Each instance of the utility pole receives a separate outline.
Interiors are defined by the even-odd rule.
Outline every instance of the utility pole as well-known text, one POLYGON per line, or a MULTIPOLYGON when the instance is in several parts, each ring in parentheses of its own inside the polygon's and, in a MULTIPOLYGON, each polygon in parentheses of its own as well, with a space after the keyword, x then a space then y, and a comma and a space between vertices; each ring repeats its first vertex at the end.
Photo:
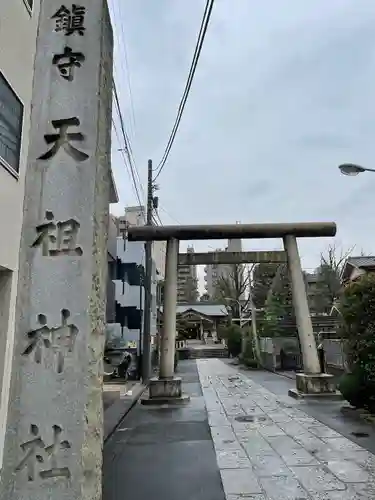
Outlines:
POLYGON ((252 332, 255 351, 256 357, 259 364, 261 364, 261 357, 259 341, 257 330, 256 315, 256 308, 253 300, 252 291, 252 272, 254 268, 254 264, 251 269, 249 267, 248 283, 249 281, 249 298, 251 310, 251 318, 252 332))
POLYGON ((240 301, 237 301, 239 308, 239 325, 241 332, 241 352, 242 356, 245 356, 246 350, 246 335, 244 330, 242 330, 243 322, 243 313, 240 301))
POLYGON ((143 300, 143 295, 142 290, 144 286, 144 269, 142 265, 139 265, 138 268, 140 272, 140 297, 139 295, 140 303, 140 326, 139 330, 138 351, 138 379, 142 379, 142 350, 143 328, 143 317, 144 313, 143 300))
MULTIPOLYGON (((152 240, 145 242, 145 276, 144 280, 145 292, 144 322, 143 329, 143 341, 142 364, 142 379, 144 383, 149 381, 151 369, 151 319, 152 297, 151 291, 152 281, 152 240)), ((153 195, 152 166, 152 160, 148 160, 148 173, 147 196, 146 226, 152 226, 153 195)))

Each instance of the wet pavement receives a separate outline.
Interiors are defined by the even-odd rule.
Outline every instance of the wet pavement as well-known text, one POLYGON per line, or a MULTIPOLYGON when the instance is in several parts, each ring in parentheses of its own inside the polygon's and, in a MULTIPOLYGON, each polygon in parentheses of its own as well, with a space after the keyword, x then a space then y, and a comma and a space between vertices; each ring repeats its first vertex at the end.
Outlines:
POLYGON ((178 375, 182 377, 184 391, 192 397, 187 407, 172 407, 165 405, 161 407, 151 407, 138 404, 133 408, 104 447, 104 459, 103 500, 119 500, 125 498, 136 500, 149 500, 154 498, 158 500, 221 500, 225 499, 209 426, 195 361, 184 361, 179 363, 178 375))
POLYGON ((136 404, 104 446, 104 482, 103 500, 119 500, 126 497, 136 500, 162 499, 169 500, 309 500, 367 500, 375 498, 375 457, 371 452, 375 447, 374 429, 369 424, 353 422, 339 412, 343 402, 311 401, 296 401, 288 396, 288 389, 294 386, 294 381, 268 372, 260 371, 242 371, 219 359, 180 361, 178 375, 182 377, 184 391, 191 396, 191 401, 184 407, 152 407, 136 404), (351 434, 356 431, 369 435, 364 438, 357 438, 351 434))
MULTIPOLYGON (((246 376, 271 392, 280 397, 290 405, 297 406, 307 414, 340 433, 340 434, 358 444, 375 455, 375 426, 363 421, 354 418, 349 415, 345 415, 341 413, 341 407, 345 404, 345 401, 300 400, 296 401, 287 396, 288 390, 295 387, 295 381, 271 372, 263 371, 259 371, 239 370, 241 374, 246 376)), ((226 361, 227 364, 231 365, 226 361)))
POLYGON ((245 497, 255 500, 362 500, 375 498, 375 455, 312 416, 307 410, 319 413, 317 405, 327 404, 319 401, 313 405, 294 401, 286 395, 285 384, 288 380, 270 373, 256 371, 245 374, 219 360, 198 360, 198 367, 213 439, 227 500, 238 500, 245 497))

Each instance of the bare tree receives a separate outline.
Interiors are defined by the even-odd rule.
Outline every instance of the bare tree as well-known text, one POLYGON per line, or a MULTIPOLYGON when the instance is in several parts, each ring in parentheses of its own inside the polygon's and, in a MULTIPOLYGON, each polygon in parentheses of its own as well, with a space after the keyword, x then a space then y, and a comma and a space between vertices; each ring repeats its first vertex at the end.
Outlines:
POLYGON ((329 313, 339 295, 341 288, 340 276, 344 265, 348 257, 353 251, 354 247, 347 250, 341 249, 334 244, 329 246, 325 254, 321 253, 321 261, 319 266, 316 271, 318 279, 317 282, 317 290, 316 303, 320 312, 329 313))
POLYGON ((215 285, 215 298, 224 304, 228 312, 232 317, 239 318, 243 310, 247 308, 251 297, 247 294, 250 283, 250 273, 248 273, 246 267, 242 264, 234 264, 229 266, 227 270, 219 277, 215 285))

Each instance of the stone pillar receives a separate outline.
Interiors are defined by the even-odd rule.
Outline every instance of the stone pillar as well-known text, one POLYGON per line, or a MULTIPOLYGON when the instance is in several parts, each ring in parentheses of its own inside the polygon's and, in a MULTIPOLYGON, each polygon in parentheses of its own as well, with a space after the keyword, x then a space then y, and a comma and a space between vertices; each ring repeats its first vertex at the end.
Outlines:
POLYGON ((179 241, 175 239, 170 239, 167 243, 165 267, 164 305, 163 311, 164 321, 164 326, 160 349, 160 378, 173 378, 174 374, 175 341, 176 335, 176 320, 177 298, 177 273, 178 257, 179 241))
MULTIPOLYGON (((298 394, 307 394, 330 393, 335 392, 335 387, 330 376, 321 373, 318 355, 312 325, 307 298, 306 288, 299 255, 297 242, 295 236, 289 235, 284 238, 284 247, 287 254, 288 263, 292 287, 292 297, 298 332, 303 358, 304 374, 297 374, 296 378, 297 390, 298 394)), ((289 393, 293 395, 293 390, 289 393)))
POLYGON ((304 372, 313 374, 320 373, 320 368, 316 345, 312 325, 307 298, 306 288, 301 265, 296 238, 293 236, 286 236, 284 239, 284 245, 288 260, 292 289, 292 294, 294 309, 303 358, 304 372))
POLYGON ((184 402, 190 398, 182 396, 182 391, 181 378, 174 376, 176 326, 177 292, 177 269, 178 261, 179 241, 175 239, 169 239, 167 243, 165 270, 164 301, 163 313, 164 321, 164 326, 160 341, 160 364, 159 377, 150 379, 149 390, 149 398, 142 399, 142 404, 157 404, 170 403, 174 404, 184 402))
POLYGON ((102 406, 102 381, 106 294, 108 208, 110 188, 110 143, 112 88, 112 32, 106 0, 82 0, 77 4, 62 4, 60 0, 43 0, 41 4, 34 75, 29 154, 26 174, 23 225, 21 241, 18 291, 15 325, 15 344, 5 440, 4 459, 0 488, 0 498, 11 500, 29 499, 48 500, 99 500, 101 496, 103 415, 102 406))

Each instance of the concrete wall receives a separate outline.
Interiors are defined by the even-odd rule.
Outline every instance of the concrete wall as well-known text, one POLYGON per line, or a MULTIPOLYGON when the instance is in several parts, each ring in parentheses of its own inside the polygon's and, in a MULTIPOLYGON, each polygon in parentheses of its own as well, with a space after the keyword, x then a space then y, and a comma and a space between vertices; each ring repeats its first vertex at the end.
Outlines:
POLYGON ((119 235, 119 231, 117 223, 117 218, 112 215, 109 216, 108 238, 108 252, 112 258, 116 258, 117 246, 117 238, 119 235))
POLYGON ((264 337, 259 339, 260 341, 260 349, 263 363, 265 367, 270 370, 281 370, 281 358, 280 354, 282 349, 289 353, 299 353, 299 345, 298 341, 296 337, 286 337, 266 338, 264 337))
POLYGON ((7 170, 0 158, 0 232, 2 236, 0 246, 0 379, 1 394, 0 415, 0 465, 1 467, 4 436, 4 424, 6 417, 8 403, 11 364, 14 341, 14 318, 16 294, 19 246, 22 218, 22 212, 24 189, 24 180, 28 150, 28 136, 30 124, 30 110, 37 26, 39 11, 39 0, 35 0, 32 13, 28 8, 25 0, 1 0, 0 11, 0 71, 23 105, 23 120, 19 169, 18 173, 7 170))

